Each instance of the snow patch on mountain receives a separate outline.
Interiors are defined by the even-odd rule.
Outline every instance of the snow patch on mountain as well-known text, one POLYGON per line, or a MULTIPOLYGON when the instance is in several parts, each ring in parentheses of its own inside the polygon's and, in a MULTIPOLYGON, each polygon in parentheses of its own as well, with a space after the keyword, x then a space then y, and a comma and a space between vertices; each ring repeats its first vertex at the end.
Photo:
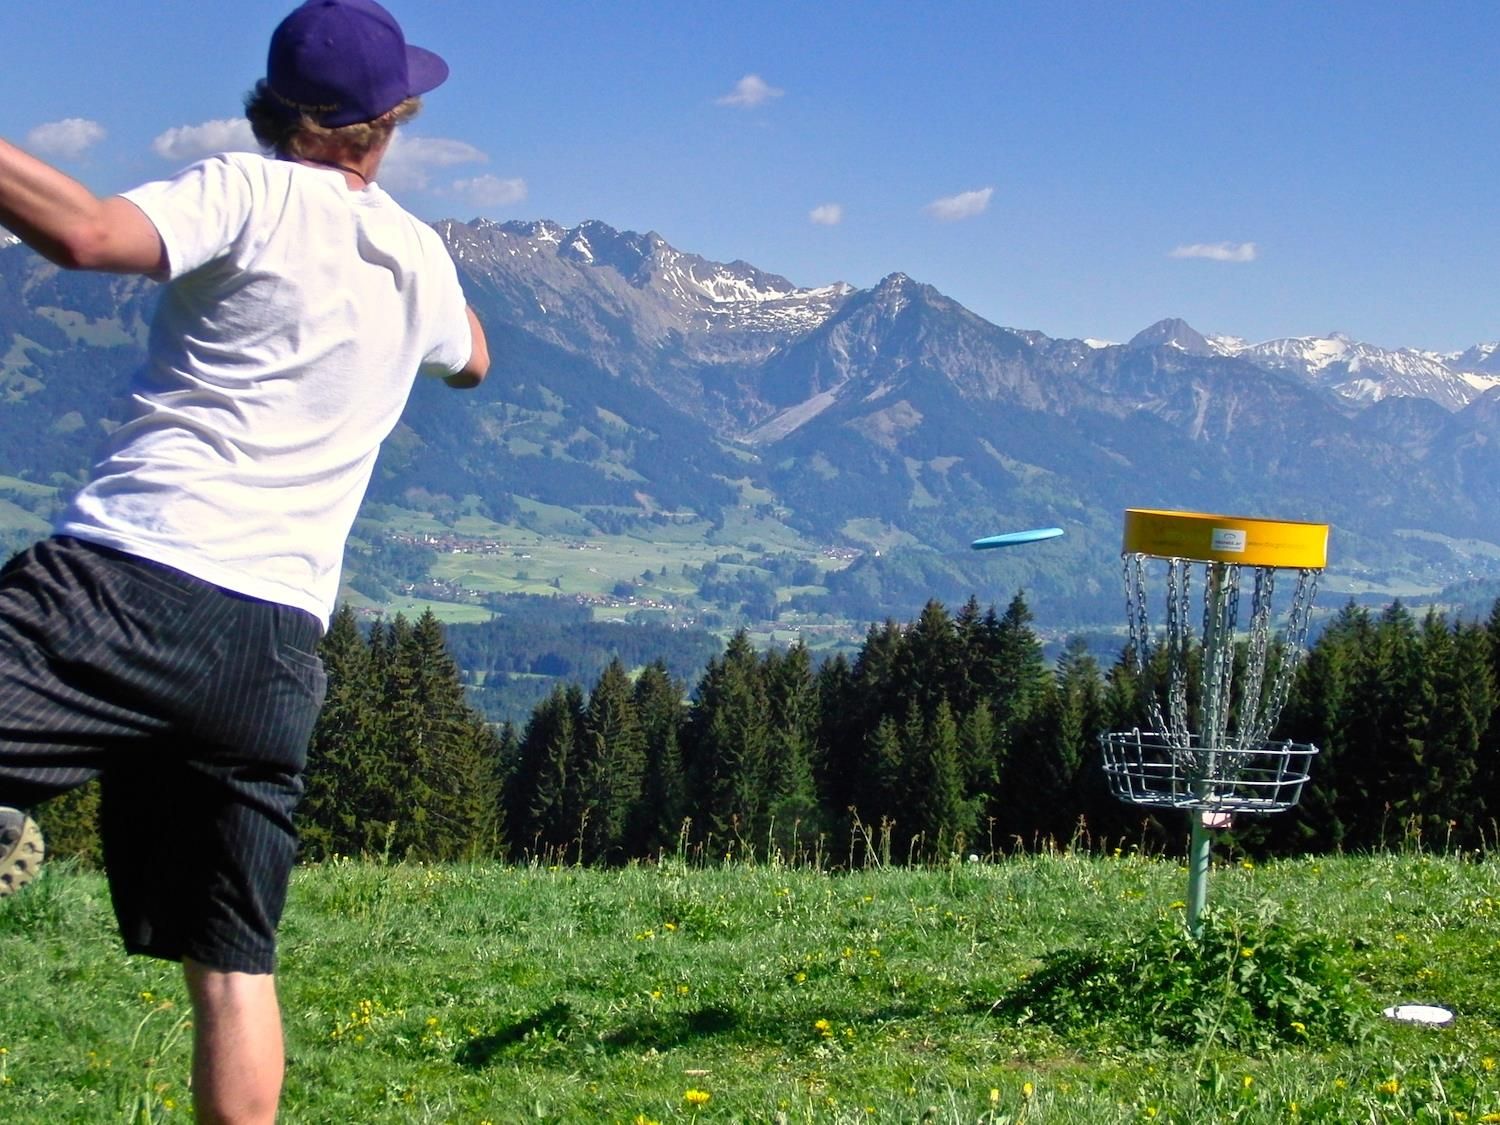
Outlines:
POLYGON ((1455 412, 1500 382, 1500 345, 1481 346, 1450 356, 1408 348, 1394 350, 1356 341, 1341 331, 1322 336, 1287 337, 1253 344, 1237 336, 1201 335, 1180 320, 1163 320, 1138 334, 1130 346, 1167 346, 1186 351, 1241 359, 1265 370, 1292 374, 1324 388, 1350 403, 1366 405, 1391 397, 1427 398, 1455 412))

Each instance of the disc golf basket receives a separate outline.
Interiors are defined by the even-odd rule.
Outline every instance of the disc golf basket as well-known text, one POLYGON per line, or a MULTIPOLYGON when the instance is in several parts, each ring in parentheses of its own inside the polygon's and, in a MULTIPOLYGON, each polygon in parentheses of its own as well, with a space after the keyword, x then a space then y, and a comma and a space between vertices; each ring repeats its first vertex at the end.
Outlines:
POLYGON ((1175 511, 1127 509, 1122 552, 1129 637, 1126 660, 1137 670, 1149 728, 1101 735, 1105 771, 1114 796, 1137 806, 1184 810, 1190 814, 1188 919, 1191 932, 1199 934, 1211 848, 1210 829, 1227 827, 1236 814, 1262 815, 1290 809, 1298 802, 1316 746, 1269 739, 1303 654, 1318 577, 1326 561, 1328 525, 1175 511), (1279 645, 1273 644, 1273 599, 1278 573, 1291 570, 1296 576, 1279 645), (1165 622, 1155 646, 1146 595, 1154 573, 1165 577, 1165 622), (1243 585, 1248 581, 1250 600, 1243 659, 1236 656, 1243 585), (1192 609, 1196 582, 1202 589, 1201 635, 1195 636, 1192 609))

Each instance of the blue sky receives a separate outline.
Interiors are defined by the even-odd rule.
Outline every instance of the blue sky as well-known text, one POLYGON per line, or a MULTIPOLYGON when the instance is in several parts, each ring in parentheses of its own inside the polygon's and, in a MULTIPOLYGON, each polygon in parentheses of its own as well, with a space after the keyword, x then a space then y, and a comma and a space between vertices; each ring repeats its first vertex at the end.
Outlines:
MULTIPOLYGON (((1254 340, 1342 331, 1370 343, 1448 351, 1500 337, 1495 264, 1500 243, 1500 100, 1493 81, 1500 3, 1015 3, 935 0, 720 3, 550 0, 392 0, 411 41, 443 53, 454 70, 392 152, 381 182, 424 218, 598 219, 623 229, 656 231, 678 248, 721 260, 743 259, 809 287, 840 280, 864 287, 897 270, 931 284, 995 323, 1061 336, 1123 340, 1162 316, 1254 340)), ((234 137, 242 95, 263 71, 266 37, 291 4, 51 0, 9 12, 0 52, 0 135, 46 156, 102 193, 161 175, 234 137)))

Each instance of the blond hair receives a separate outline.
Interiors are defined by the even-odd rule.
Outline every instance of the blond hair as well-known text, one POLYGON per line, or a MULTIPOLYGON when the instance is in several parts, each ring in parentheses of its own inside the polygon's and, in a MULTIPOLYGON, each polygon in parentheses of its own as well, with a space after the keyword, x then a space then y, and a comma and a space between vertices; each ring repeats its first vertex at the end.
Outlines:
POLYGON ((245 98, 245 112, 257 142, 278 155, 309 158, 334 151, 358 159, 385 142, 397 126, 415 117, 421 108, 421 97, 409 97, 372 121, 334 127, 323 126, 307 114, 291 115, 269 89, 264 79, 245 98))

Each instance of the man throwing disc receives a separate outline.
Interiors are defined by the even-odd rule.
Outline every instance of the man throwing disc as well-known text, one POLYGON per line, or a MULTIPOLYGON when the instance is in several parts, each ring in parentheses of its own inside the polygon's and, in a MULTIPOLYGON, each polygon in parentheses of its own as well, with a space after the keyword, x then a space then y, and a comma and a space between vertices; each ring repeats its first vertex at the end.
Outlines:
POLYGON ((143 274, 164 284, 143 367, 131 384, 128 420, 110 435, 88 481, 46 538, 0 570, 0 896, 31 879, 43 849, 26 809, 97 776, 102 782, 101 830, 113 904, 127 950, 182 962, 194 1015, 193 1094, 199 1122, 274 1121, 283 1075, 282 1028, 274 984, 275 940, 296 848, 292 817, 326 680, 315 649, 335 605, 343 549, 383 439, 394 428, 419 372, 461 388, 477 386, 490 366, 486 342, 441 240, 374 183, 393 131, 449 73, 439 56, 407 44, 396 20, 373 0, 308 0, 274 30, 265 77, 247 99, 246 114, 268 155, 222 154, 192 165, 175 176, 108 199, 0 140, 0 224, 63 268, 143 274))

